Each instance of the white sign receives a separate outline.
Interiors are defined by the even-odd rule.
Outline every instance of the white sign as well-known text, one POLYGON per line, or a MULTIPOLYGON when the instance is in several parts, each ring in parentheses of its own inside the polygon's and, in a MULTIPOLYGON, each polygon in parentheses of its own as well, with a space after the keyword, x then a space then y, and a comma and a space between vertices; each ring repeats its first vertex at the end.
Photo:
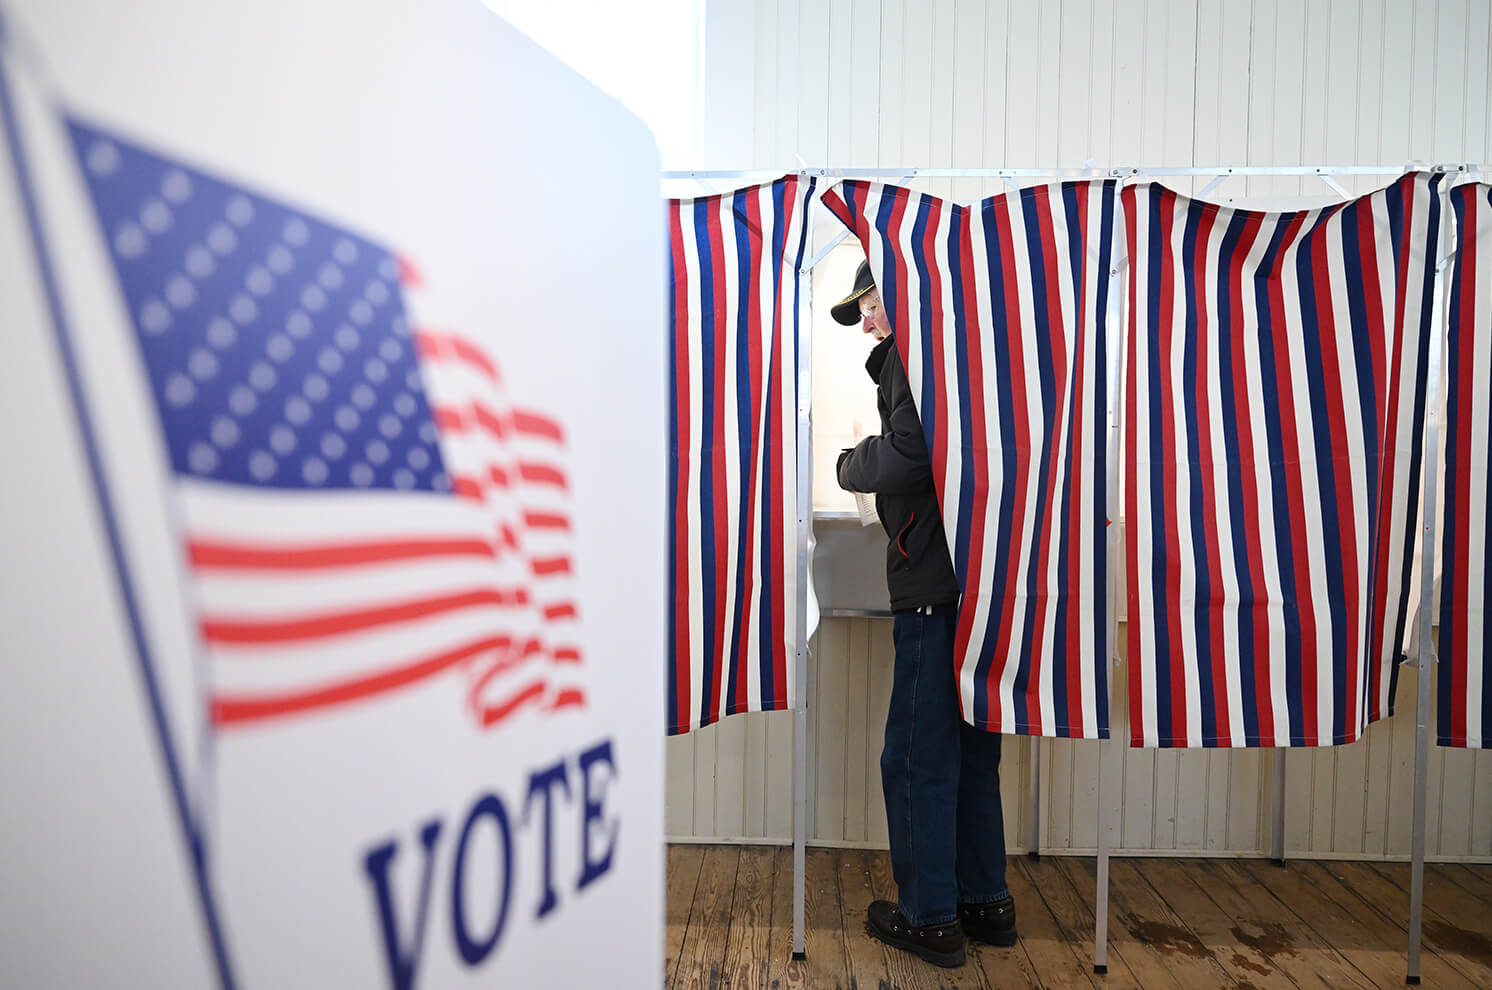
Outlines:
POLYGON ((475 2, 52 3, 41 0, 0 7, 0 295, 8 354, 0 364, 0 461, 6 465, 0 602, 9 685, 0 695, 0 779, 7 805, 0 843, 0 959, 15 986, 655 986, 661 977, 665 361, 657 152, 642 124, 475 2))

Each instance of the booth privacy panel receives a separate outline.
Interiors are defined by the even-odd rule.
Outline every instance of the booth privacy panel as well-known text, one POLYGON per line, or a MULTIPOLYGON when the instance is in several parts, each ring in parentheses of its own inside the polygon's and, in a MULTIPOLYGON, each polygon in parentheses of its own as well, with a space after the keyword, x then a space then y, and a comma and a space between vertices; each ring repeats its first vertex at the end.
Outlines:
POLYGON ((933 461, 933 474, 963 596, 954 644, 964 720, 989 731, 1083 738, 1108 736, 1107 637, 1111 619, 1107 585, 1107 491, 1111 357, 1118 352, 1108 317, 1116 265, 1116 183, 1108 181, 1062 183, 994 197, 967 208, 896 186, 850 180, 824 195, 824 203, 861 240, 896 335, 933 461))
POLYGON ((740 712, 793 708, 792 664, 799 592, 797 585, 797 393, 801 267, 814 181, 789 177, 722 195, 669 201, 670 413, 668 503, 670 554, 668 733, 686 732, 740 712))
POLYGON ((1370 722, 1390 713, 1404 627, 1420 478, 1428 354, 1437 332, 1431 297, 1443 216, 1439 176, 1411 174, 1378 193, 1315 211, 1268 213, 1220 208, 1151 184, 1127 188, 1122 196, 1132 262, 1124 405, 1131 743, 1138 746, 1315 746, 1352 742, 1370 722))
POLYGON ((1492 554, 1492 528, 1489 524, 1489 463, 1492 459, 1492 310, 1492 186, 1480 183, 1459 186, 1447 193, 1457 230, 1457 251, 1450 275, 1448 325, 1443 558, 1441 564, 1437 733, 1440 745, 1492 749, 1492 681, 1487 678, 1487 661, 1492 652, 1492 629, 1486 622, 1486 605, 1492 595, 1487 564, 1492 554))

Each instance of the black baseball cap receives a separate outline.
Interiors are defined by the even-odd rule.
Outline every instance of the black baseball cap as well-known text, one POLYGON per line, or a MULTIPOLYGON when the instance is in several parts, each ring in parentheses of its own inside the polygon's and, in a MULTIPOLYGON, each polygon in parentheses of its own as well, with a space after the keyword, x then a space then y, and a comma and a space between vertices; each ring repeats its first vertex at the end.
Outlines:
POLYGON ((858 300, 867 293, 876 287, 867 261, 862 261, 857 271, 851 293, 832 307, 831 313, 836 322, 850 327, 860 322, 858 300))

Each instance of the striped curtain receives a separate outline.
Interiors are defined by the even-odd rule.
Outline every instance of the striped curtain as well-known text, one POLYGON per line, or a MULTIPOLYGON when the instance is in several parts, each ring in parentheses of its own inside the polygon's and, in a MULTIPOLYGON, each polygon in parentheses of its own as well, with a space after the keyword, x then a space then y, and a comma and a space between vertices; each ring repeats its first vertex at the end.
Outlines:
POLYGON ((1492 656, 1492 626, 1486 622, 1486 605, 1492 597, 1492 571, 1487 566, 1492 554, 1492 527, 1489 523, 1489 470, 1492 466, 1492 185, 1467 183, 1448 192, 1457 230, 1458 249, 1450 277, 1443 555, 1440 604, 1437 735, 1442 746, 1492 748, 1492 680, 1487 677, 1488 658, 1492 656))
POLYGON ((1405 615, 1420 479, 1428 351, 1434 337, 1433 280, 1443 212, 1438 176, 1410 173, 1386 190, 1329 208, 1278 214, 1229 209, 1194 201, 1154 184, 1126 188, 1122 197, 1132 263, 1124 402, 1126 481, 1129 695, 1133 746, 1328 746, 1355 741, 1369 722, 1391 713, 1405 615))
POLYGON ((989 731, 1081 738, 1108 737, 1106 638, 1111 616, 1107 589, 1106 494, 1110 459, 1107 419, 1117 344, 1109 320, 1115 250, 1116 190, 1112 181, 1041 186, 963 207, 895 186, 850 181, 825 195, 824 203, 862 241, 917 402, 958 580, 963 591, 954 647, 964 720, 989 731))
POLYGON ((794 703, 791 670, 798 593, 796 575, 798 280, 808 229, 806 214, 815 183, 790 175, 775 182, 716 196, 668 201, 671 355, 669 512, 671 609, 669 618, 668 733, 683 733, 740 712, 790 709, 794 703))

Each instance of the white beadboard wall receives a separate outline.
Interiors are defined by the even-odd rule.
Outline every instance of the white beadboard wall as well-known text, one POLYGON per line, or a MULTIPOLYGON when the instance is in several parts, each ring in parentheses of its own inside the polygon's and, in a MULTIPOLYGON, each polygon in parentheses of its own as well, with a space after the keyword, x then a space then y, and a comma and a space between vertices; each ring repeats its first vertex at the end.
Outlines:
MULTIPOLYGON (((706 0, 703 168, 879 167, 1019 167, 1247 165, 1492 161, 1492 2, 1368 0, 1125 0, 1013 0, 706 0)), ((809 838, 814 843, 884 846, 886 837, 878 761, 892 666, 890 620, 837 618, 824 621, 809 664, 809 838)), ((1116 853, 1262 854, 1270 848, 1273 751, 1124 750, 1121 801, 1112 837, 1116 853)), ((1401 675, 1397 716, 1372 727, 1364 741, 1346 747, 1288 752, 1285 847, 1290 855, 1358 858, 1407 857, 1410 836, 1416 678, 1408 668, 1401 675)), ((674 839, 789 841, 791 834, 793 719, 789 712, 739 716, 667 742, 666 828, 674 839)), ((1431 858, 1492 860, 1492 753, 1436 748, 1430 755, 1427 850, 1431 858)), ((1091 852, 1097 845, 1098 750, 1095 742, 1042 742, 1040 848, 1045 852, 1091 852)), ((1028 739, 1007 736, 1002 780, 1008 845, 1027 850, 1028 739)), ((1318 200, 1327 191, 1316 179, 1230 179, 1210 198, 1262 206, 1318 200)), ((996 184, 969 178, 908 183, 965 202, 996 191, 996 184)), ((1114 700, 1115 736, 1126 738, 1124 671, 1118 668, 1114 700)), ((1355 193, 1384 180, 1342 180, 1355 193)), ((818 242, 835 226, 821 212, 818 242)), ((1205 181, 1174 184, 1195 193, 1205 181)))
MULTIPOLYGON (((1363 741, 1344 747, 1291 750, 1123 750, 1119 808, 1111 823, 1113 849, 1121 854, 1268 854, 1273 811, 1273 760, 1285 753, 1287 768, 1285 823, 1287 855, 1329 858, 1407 858, 1410 843, 1416 673, 1406 667, 1400 678, 1397 716, 1372 725, 1363 741)), ((813 642, 809 673, 808 778, 810 843, 885 847, 886 827, 879 778, 881 735, 892 683, 891 620, 828 618, 813 642)), ((670 838, 790 842, 793 717, 787 712, 739 715, 667 742, 666 828, 670 838)), ((1492 752, 1432 748, 1429 759, 1427 854, 1436 859, 1492 861, 1492 752)), ((1097 848, 1099 745, 1095 741, 1041 740, 1041 822, 1039 847, 1042 852, 1092 852, 1097 848)), ((1030 850, 1027 804, 1030 738, 1006 736, 1002 772, 1006 838, 1010 849, 1030 850)), ((1128 739, 1123 666, 1116 670, 1113 722, 1115 739, 1128 739)))

